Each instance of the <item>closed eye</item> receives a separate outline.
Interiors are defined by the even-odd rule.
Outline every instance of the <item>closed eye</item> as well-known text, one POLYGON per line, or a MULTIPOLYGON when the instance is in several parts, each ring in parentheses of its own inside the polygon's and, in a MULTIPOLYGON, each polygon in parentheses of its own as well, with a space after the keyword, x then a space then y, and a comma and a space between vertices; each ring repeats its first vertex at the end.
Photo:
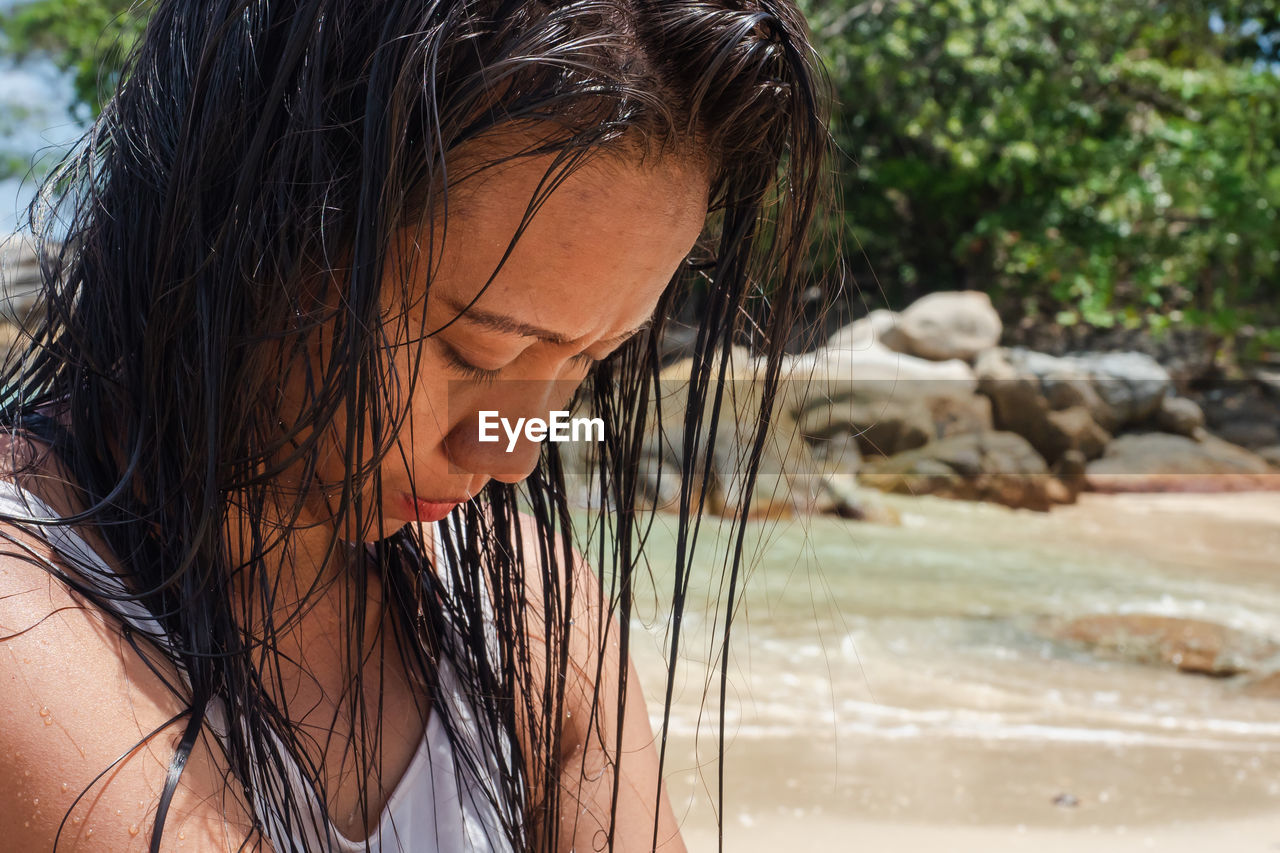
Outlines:
POLYGON ((597 359, 586 353, 579 353, 568 360, 575 365, 586 369, 590 369, 599 363, 600 359, 597 359))
POLYGON ((491 384, 496 381, 500 374, 500 370, 482 368, 472 364, 464 359, 451 347, 441 341, 443 354, 451 369, 468 379, 485 384, 491 384))

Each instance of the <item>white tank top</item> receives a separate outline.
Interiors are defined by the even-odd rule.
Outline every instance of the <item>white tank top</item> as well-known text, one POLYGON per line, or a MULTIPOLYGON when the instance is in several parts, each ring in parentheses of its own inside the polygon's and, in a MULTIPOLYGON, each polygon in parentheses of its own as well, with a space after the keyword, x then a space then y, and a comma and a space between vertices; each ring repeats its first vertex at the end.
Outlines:
MULTIPOLYGON (((456 736, 462 739, 470 755, 480 757, 484 766, 474 773, 458 766, 452 745, 435 710, 431 711, 423 740, 384 807, 379 820, 367 843, 369 850, 386 853, 511 853, 494 802, 501 802, 498 760, 483 748, 473 710, 462 694, 453 666, 441 660, 435 702, 447 703, 456 736)), ((251 780, 250 789, 258 799, 255 810, 263 817, 266 834, 276 853, 302 849, 355 853, 366 850, 366 842, 346 839, 323 817, 318 798, 295 763, 289 761, 278 736, 271 732, 287 762, 287 780, 299 805, 310 810, 312 821, 300 831, 286 832, 278 815, 271 813, 259 793, 276 780, 259 767, 262 778, 251 780)), ((107 595, 125 593, 126 587, 103 559, 89 548, 84 539, 65 526, 23 525, 25 529, 46 540, 53 549, 73 564, 86 580, 99 586, 107 595)), ((51 509, 36 497, 9 481, 0 481, 0 513, 9 518, 45 520, 55 518, 51 509)), ((163 644, 166 639, 162 627, 138 601, 123 600, 113 602, 119 617, 141 633, 163 644)), ((222 737, 226 731, 224 710, 220 702, 209 709, 209 728, 222 737)))

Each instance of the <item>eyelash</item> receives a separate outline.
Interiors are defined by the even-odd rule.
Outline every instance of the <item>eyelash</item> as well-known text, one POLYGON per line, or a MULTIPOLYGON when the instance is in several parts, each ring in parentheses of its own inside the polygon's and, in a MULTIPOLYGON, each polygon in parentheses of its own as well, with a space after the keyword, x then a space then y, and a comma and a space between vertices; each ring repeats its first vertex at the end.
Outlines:
MULTIPOLYGON (((502 371, 482 368, 469 363, 463 359, 451 348, 446 346, 443 351, 452 369, 469 379, 491 385, 499 376, 502 371)), ((581 353, 572 357, 570 361, 584 366, 589 369, 599 362, 598 360, 585 353, 581 353)))
POLYGON ((452 348, 445 346, 443 350, 450 367, 466 378, 486 384, 492 384, 498 377, 501 371, 481 368, 471 364, 462 359, 452 348))
POLYGON ((581 353, 570 358, 570 361, 583 366, 589 370, 600 362, 596 359, 585 353, 581 353))

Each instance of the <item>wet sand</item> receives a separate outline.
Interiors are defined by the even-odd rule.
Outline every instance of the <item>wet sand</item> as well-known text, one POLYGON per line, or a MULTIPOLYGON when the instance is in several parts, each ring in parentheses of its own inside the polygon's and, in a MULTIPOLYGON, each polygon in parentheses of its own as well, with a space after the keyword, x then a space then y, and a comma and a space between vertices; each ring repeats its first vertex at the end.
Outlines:
MULTIPOLYGON (((1182 824, 1157 828, 1112 828, 1096 827, 1084 830, 1029 830, 1017 827, 927 826, 861 822, 819 816, 799 822, 791 820, 763 821, 753 827, 726 831, 723 850, 735 853, 758 853, 794 850, 797 843, 805 845, 805 851, 836 851, 852 853, 1032 853, 1134 853, 1138 851, 1159 851, 1163 853, 1274 853, 1280 849, 1280 813, 1274 818, 1182 824)), ((718 850, 716 833, 691 828, 683 835, 690 853, 713 853, 718 850)))
MULTIPOLYGON (((1249 697, 1238 679, 1214 679, 1092 657, 1045 641, 1033 627, 1045 618, 1130 609, 1203 617, 1280 639, 1280 495, 1085 495, 1081 503, 1046 515, 926 499, 890 498, 905 520, 897 529, 820 520, 801 531, 781 524, 764 534, 759 570, 749 583, 729 681, 723 850, 729 851, 907 851, 1025 851, 1269 853, 1280 851, 1280 699, 1249 697)), ((694 853, 718 850, 716 822, 716 678, 702 665, 712 644, 690 623, 687 673, 677 686, 666 773, 688 847, 694 853)), ((642 673, 655 671, 661 642, 636 652, 642 673)), ((649 690, 662 679, 644 678, 652 712, 661 700, 649 690)))
MULTIPOLYGON (((1121 751, 1026 743, 996 747, 957 741, 840 743, 840 770, 830 773, 832 744, 734 744, 728 749, 726 791, 725 851, 783 851, 800 841, 807 851, 990 851, 1164 851, 1193 853, 1272 853, 1280 849, 1280 756, 1273 753, 1258 760, 1244 752, 1223 763, 1221 755, 1153 749, 1121 751)), ((693 796, 694 774, 685 772, 672 780, 672 791, 683 815, 684 837, 692 853, 717 850, 715 821, 706 799, 693 796)), ((703 773, 703 783, 715 789, 714 766, 703 773)))

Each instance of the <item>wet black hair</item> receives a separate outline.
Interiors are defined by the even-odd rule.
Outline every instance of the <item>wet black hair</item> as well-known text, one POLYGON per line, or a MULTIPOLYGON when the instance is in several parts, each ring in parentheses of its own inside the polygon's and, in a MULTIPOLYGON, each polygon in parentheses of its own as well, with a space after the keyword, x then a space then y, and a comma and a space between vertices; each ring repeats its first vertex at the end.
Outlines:
MULTIPOLYGON (((658 417, 659 342, 666 320, 688 298, 701 300, 684 434, 668 680, 677 667, 679 630, 708 479, 697 476, 715 425, 729 347, 746 341, 764 362, 762 405, 745 476, 748 497, 766 438, 784 348, 800 310, 810 228, 826 182, 826 89, 801 16, 790 0, 215 0, 160 0, 113 96, 75 151, 50 175, 28 221, 39 235, 44 297, 27 344, 5 364, 3 423, 49 440, 83 501, 85 510, 56 523, 88 527, 105 540, 125 573, 128 596, 156 617, 187 684, 174 684, 189 712, 150 837, 157 851, 182 765, 217 702, 226 708, 225 762, 245 792, 295 760, 324 792, 320 769, 308 757, 269 664, 282 626, 271 619, 273 586, 263 560, 287 555, 305 494, 280 486, 285 470, 315 471, 325 436, 339 423, 348 455, 343 482, 324 484, 336 515, 368 533, 378 523, 379 467, 396 454, 415 379, 389 370, 393 349, 432 334, 385 305, 386 257, 397 232, 447 218, 456 155, 513 132, 528 144, 503 158, 552 155, 544 194, 571 170, 603 157, 629 162, 675 158, 705 169, 711 188, 707 228, 663 296, 653 328, 598 365, 578 392, 607 426, 594 460, 596 548, 588 557, 625 654, 646 513, 637 496, 637 472, 647 424, 658 417), (308 391, 301 406, 281 400, 282 378, 299 375, 308 391), (321 332, 329 337, 320 371, 305 357, 321 332), (268 614, 252 633, 237 614, 268 614), (231 513, 247 514, 250 523, 229 527, 231 513)), ((448 659, 478 712, 482 744, 463 743, 446 702, 420 711, 440 714, 464 766, 499 760, 498 812, 512 850, 558 850, 560 727, 568 678, 565 648, 573 590, 555 581, 575 540, 559 447, 546 442, 536 471, 519 485, 495 481, 457 512, 464 525, 438 528, 447 559, 433 566, 413 525, 371 546, 406 671, 430 686, 448 659), (540 614, 548 641, 534 651, 523 631, 526 552, 540 554, 547 581, 540 614), (519 512, 534 519, 538 542, 520 536, 519 512)), ((361 666, 351 666, 353 684, 343 699, 355 727, 349 758, 364 791, 377 779, 380 717, 363 703, 361 666)), ((286 827, 309 818, 290 790, 264 784, 249 801, 286 827)), ((741 581, 741 517, 721 601, 725 654, 741 581)), ((48 569, 106 611, 120 602, 77 572, 48 569)), ((354 606, 344 647, 354 656, 379 624, 354 606)), ((335 533, 327 560, 351 560, 351 548, 335 533)), ((353 572, 351 601, 366 601, 366 573, 353 572)), ((311 589, 299 609, 330 590, 311 589)), ((624 692, 596 701, 623 704, 624 692)))

